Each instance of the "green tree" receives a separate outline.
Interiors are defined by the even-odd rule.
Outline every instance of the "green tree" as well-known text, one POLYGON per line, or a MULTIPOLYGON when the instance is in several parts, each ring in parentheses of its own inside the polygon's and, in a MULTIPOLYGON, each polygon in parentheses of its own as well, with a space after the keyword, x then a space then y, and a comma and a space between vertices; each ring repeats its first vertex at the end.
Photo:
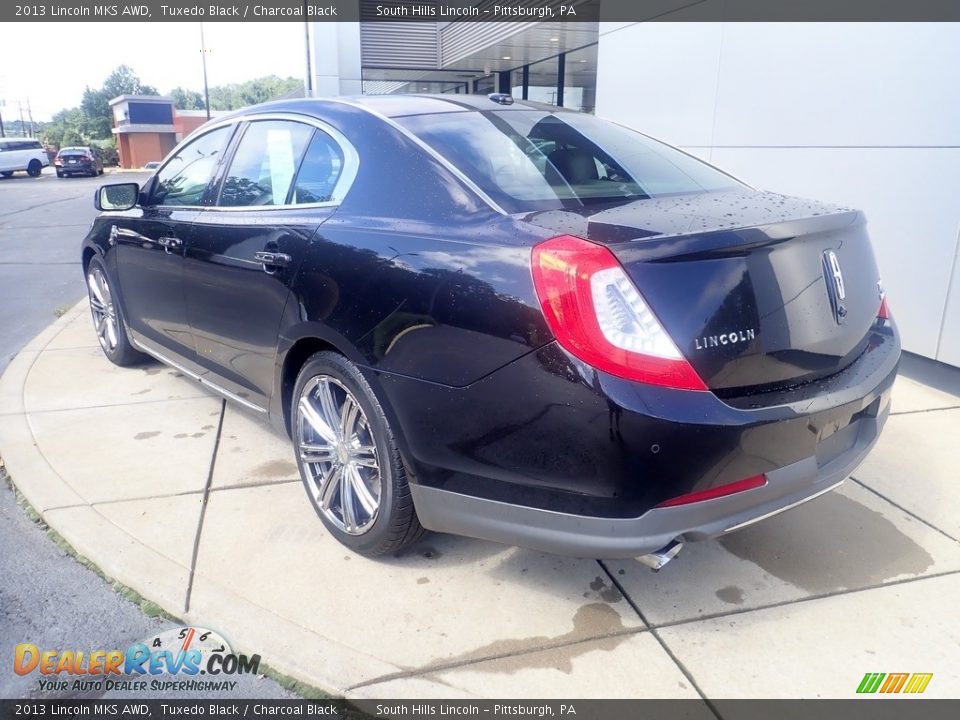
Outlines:
POLYGON ((199 92, 178 86, 168 93, 172 99, 177 109, 184 110, 201 110, 205 108, 204 100, 202 94, 199 92))
POLYGON ((143 84, 132 68, 126 65, 119 65, 106 79, 99 89, 85 88, 79 109, 87 116, 87 132, 91 138, 107 138, 111 137, 112 117, 109 101, 121 95, 155 95, 158 91, 151 86, 143 84))
POLYGON ((73 108, 60 111, 53 116, 50 122, 45 124, 40 134, 44 142, 61 147, 72 145, 85 145, 92 137, 89 125, 89 120, 80 108, 73 108))
POLYGON ((275 75, 270 75, 254 79, 238 84, 228 84, 209 88, 211 108, 215 110, 232 110, 278 98, 303 88, 303 81, 293 77, 281 78, 275 75))

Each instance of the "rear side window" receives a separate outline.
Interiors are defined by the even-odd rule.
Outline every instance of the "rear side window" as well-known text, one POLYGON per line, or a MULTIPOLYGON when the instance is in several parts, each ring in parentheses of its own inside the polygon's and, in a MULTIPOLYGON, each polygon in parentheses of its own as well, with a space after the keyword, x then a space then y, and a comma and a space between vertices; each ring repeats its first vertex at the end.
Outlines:
POLYGON ((207 133, 183 146, 166 164, 158 173, 157 180, 151 199, 153 204, 169 206, 194 206, 200 204, 211 177, 220 160, 233 131, 233 127, 226 126, 207 133))
POLYGON ((397 120, 451 162, 509 212, 566 208, 592 204, 715 191, 742 186, 739 182, 724 173, 676 149, 631 130, 588 115, 576 113, 553 113, 536 110, 450 113, 404 117, 397 120))
POLYGON ((249 125, 239 143, 223 182, 218 205, 226 207, 251 206, 270 206, 287 204, 293 181, 314 129, 304 124, 290 121, 257 121, 249 125))
POLYGON ((316 131, 300 167, 290 200, 291 204, 302 204, 328 202, 332 200, 334 190, 343 168, 343 153, 335 141, 323 131, 316 131))

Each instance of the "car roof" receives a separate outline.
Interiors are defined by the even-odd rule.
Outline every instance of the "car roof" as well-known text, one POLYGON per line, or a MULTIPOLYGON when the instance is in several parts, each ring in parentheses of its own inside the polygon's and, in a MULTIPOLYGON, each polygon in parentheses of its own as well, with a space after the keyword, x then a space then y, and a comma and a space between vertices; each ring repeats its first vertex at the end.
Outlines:
POLYGON ((228 115, 215 118, 215 122, 229 121, 246 115, 270 112, 292 112, 323 117, 325 108, 329 108, 330 103, 348 103, 390 118, 414 115, 472 111, 483 111, 538 110, 550 112, 576 112, 547 104, 514 99, 511 104, 503 104, 486 95, 414 94, 396 94, 392 95, 360 95, 325 98, 299 98, 273 101, 244 108, 228 115))

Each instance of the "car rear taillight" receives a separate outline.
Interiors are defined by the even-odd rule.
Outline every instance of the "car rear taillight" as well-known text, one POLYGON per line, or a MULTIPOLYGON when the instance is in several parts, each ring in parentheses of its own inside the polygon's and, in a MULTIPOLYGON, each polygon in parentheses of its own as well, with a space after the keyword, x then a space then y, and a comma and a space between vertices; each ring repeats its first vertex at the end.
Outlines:
POLYGON ((710 500, 761 487, 766 486, 766 478, 763 474, 725 484, 701 491, 681 495, 662 502, 655 507, 661 508, 683 505, 710 500))
POLYGON ((886 320, 890 319, 891 315, 888 304, 886 296, 884 296, 880 304, 877 314, 878 319, 886 320))
POLYGON ((704 383, 680 352, 612 253, 602 246, 571 236, 559 236, 536 245, 532 252, 532 271, 535 288, 547 323, 558 343, 577 358, 600 370, 622 378, 650 384, 688 390, 706 390, 704 383))

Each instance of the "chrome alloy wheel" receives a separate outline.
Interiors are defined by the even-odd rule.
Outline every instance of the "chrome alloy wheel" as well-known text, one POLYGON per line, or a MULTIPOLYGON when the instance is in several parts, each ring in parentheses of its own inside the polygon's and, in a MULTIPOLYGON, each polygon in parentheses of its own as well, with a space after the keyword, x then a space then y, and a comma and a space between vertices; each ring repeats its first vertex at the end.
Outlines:
POLYGON ((99 341, 104 350, 109 353, 113 352, 117 347, 119 339, 119 325, 117 317, 117 312, 107 280, 102 270, 94 265, 90 270, 87 276, 87 283, 89 291, 89 299, 95 330, 99 341))
POLYGON ((311 379, 303 388, 297 404, 297 429, 299 445, 299 458, 308 479, 308 488, 325 517, 338 528, 351 535, 361 535, 372 526, 378 515, 381 493, 381 475, 378 454, 368 420, 355 397, 341 382, 327 375, 320 375, 311 379))

